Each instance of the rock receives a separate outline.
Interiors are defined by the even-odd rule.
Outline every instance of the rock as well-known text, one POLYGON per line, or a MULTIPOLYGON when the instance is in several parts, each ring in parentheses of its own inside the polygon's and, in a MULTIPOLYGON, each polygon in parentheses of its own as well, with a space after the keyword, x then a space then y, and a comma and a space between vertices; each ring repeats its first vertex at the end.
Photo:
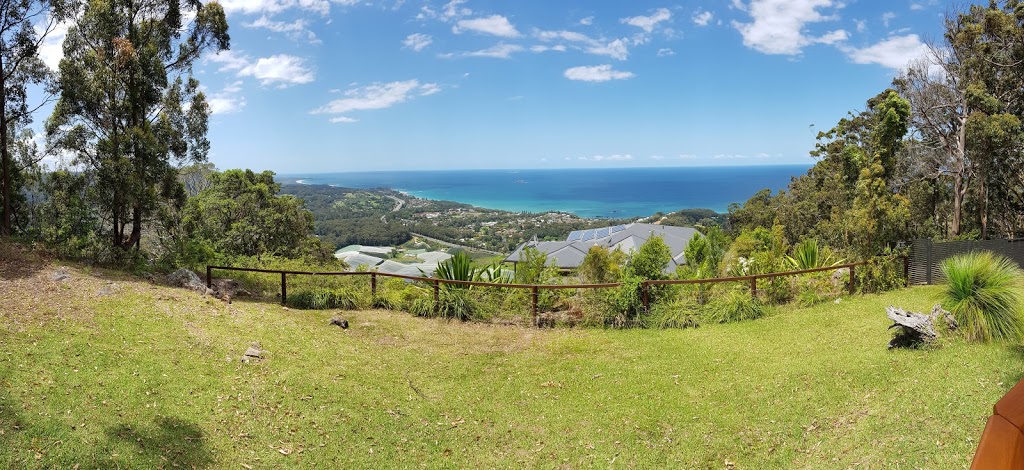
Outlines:
POLYGON ((834 271, 831 276, 831 282, 834 287, 839 287, 846 286, 849 281, 849 268, 841 268, 834 271))
POLYGON ((253 342, 250 346, 244 353, 242 359, 243 362, 249 362, 258 359, 262 359, 264 354, 266 351, 261 349, 259 342, 253 342))
POLYGON ((97 290, 96 295, 100 297, 112 295, 120 290, 120 286, 116 284, 112 283, 108 283, 108 285, 104 286, 97 290))
POLYGON ((230 303, 233 298, 245 296, 252 297, 252 294, 241 287, 241 285, 238 281, 231 279, 225 278, 214 280, 211 295, 230 303))
POLYGON ((330 321, 329 325, 336 325, 342 328, 342 329, 346 329, 350 326, 349 325, 348 321, 339 317, 333 317, 330 321))
POLYGON ((65 281, 71 279, 71 276, 66 267, 61 267, 51 274, 50 279, 55 282, 60 282, 65 281))
POLYGON ((186 288, 190 290, 202 293, 206 291, 206 287, 204 282, 196 273, 184 268, 179 268, 179 269, 168 275, 166 280, 173 286, 186 288))

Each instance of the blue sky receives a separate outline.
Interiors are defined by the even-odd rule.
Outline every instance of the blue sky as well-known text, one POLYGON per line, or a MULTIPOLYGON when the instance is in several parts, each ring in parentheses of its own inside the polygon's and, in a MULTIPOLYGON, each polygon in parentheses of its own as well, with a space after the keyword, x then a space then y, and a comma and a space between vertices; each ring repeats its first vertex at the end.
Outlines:
MULTIPOLYGON (((921 54, 928 40, 941 40, 943 17, 952 4, 927 0, 866 1, 848 0, 619 1, 223 0, 232 36, 231 50, 199 61, 196 71, 214 110, 210 123, 211 161, 221 168, 249 167, 285 173, 412 169, 613 167, 808 163, 816 131, 831 128, 847 111, 863 109, 865 100, 887 87, 900 67, 921 54)), ((57 35, 43 54, 56 54, 57 35)))

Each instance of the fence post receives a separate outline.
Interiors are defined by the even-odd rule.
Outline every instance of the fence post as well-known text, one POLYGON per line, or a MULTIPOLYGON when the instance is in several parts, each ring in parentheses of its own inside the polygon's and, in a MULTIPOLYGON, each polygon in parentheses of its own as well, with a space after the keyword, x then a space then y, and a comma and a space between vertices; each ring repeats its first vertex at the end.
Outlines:
POLYGON ((643 307, 645 312, 649 311, 649 285, 647 281, 644 281, 642 285, 642 299, 643 307))
POLYGON ((752 298, 756 300, 757 296, 757 276, 752 276, 750 280, 750 285, 752 296, 752 298))
POLYGON ((372 272, 374 273, 371 273, 371 295, 372 297, 376 297, 377 285, 377 279, 376 272, 372 272))
POLYGON ((538 319, 538 299, 539 295, 538 288, 535 284, 532 288, 532 312, 533 322, 534 326, 539 326, 538 319))
POLYGON ((212 288, 212 269, 210 265, 206 265, 206 285, 207 289, 212 288))
POLYGON ((437 315, 439 311, 439 281, 435 279, 434 282, 434 314, 437 315))
POLYGON ((849 294, 854 296, 855 290, 855 272, 856 264, 852 264, 850 267, 849 280, 849 294))
POLYGON ((282 306, 286 305, 287 290, 286 281, 286 273, 281 271, 281 304, 282 306))

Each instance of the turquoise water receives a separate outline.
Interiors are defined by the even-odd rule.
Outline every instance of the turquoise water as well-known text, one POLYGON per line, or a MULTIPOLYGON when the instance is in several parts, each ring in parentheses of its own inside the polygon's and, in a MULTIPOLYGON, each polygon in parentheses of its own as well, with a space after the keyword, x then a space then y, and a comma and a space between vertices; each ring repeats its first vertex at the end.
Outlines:
POLYGON ((390 188, 423 198, 456 201, 486 208, 529 212, 564 211, 587 217, 605 217, 612 218, 646 216, 658 211, 669 212, 687 208, 706 208, 725 213, 730 203, 743 203, 759 190, 769 187, 773 192, 785 188, 791 177, 805 173, 810 165, 781 165, 777 166, 595 169, 525 170, 391 171, 287 175, 306 184, 325 184, 354 188, 390 188))

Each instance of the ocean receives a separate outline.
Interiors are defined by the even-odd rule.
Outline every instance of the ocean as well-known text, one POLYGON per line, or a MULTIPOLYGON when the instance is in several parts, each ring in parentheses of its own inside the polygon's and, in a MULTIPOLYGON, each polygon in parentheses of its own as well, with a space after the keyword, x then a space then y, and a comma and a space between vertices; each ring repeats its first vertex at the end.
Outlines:
POLYGON ((761 189, 768 188, 774 192, 786 187, 792 177, 805 173, 810 165, 586 169, 387 171, 281 175, 305 184, 321 184, 360 189, 389 188, 422 198, 455 201, 485 208, 532 212, 563 211, 586 217, 622 218, 647 216, 660 211, 665 213, 687 208, 705 208, 725 213, 730 203, 743 203, 761 189))

